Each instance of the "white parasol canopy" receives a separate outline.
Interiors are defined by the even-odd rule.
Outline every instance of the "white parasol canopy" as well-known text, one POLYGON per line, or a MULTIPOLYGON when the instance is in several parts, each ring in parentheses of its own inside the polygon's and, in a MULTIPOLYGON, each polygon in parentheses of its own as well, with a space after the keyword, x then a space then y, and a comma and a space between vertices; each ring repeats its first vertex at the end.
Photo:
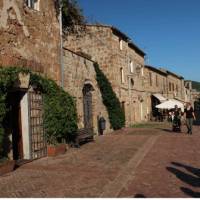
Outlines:
POLYGON ((184 110, 184 104, 181 102, 177 100, 173 99, 170 99, 156 106, 156 108, 163 109, 171 109, 175 108, 175 105, 177 105, 179 109, 180 107, 183 112, 184 110))

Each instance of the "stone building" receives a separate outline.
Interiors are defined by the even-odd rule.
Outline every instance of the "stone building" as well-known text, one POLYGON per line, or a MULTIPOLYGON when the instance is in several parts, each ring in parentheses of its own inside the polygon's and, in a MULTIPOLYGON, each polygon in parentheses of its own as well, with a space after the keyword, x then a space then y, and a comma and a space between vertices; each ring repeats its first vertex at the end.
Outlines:
MULTIPOLYGON (((50 0, 43 1, 37 0, 0 0, 0 67, 24 67, 30 69, 35 72, 53 79, 58 83, 60 82, 60 37, 59 22, 54 1, 50 0)), ((20 74, 19 80, 22 84, 18 86, 8 93, 7 102, 9 105, 12 112, 8 119, 9 123, 7 127, 10 133, 11 147, 10 157, 15 160, 28 159, 32 159, 42 157, 46 155, 46 142, 44 138, 42 111, 42 97, 39 91, 37 93, 29 83, 29 76, 23 78, 23 74, 20 74)))
POLYGON ((185 102, 185 98, 184 89, 185 88, 184 81, 184 77, 181 76, 170 71, 163 68, 161 68, 159 69, 166 73, 167 73, 167 98, 172 99, 173 99, 173 98, 183 102, 185 102))
POLYGON ((113 88, 115 92, 121 103, 121 105, 125 113, 126 121, 127 126, 140 121, 147 120, 146 111, 145 113, 146 108, 145 95, 143 87, 144 82, 143 78, 144 60, 145 53, 131 41, 129 37, 116 28, 112 26, 102 25, 86 25, 85 30, 85 34, 77 38, 75 35, 69 35, 65 41, 64 46, 75 52, 80 53, 80 52, 89 55, 94 61, 99 63, 101 69, 110 81, 113 88))
POLYGON ((0 0, 0 66, 18 66, 27 67, 37 72, 46 74, 57 82, 60 78, 60 38, 59 25, 58 18, 56 14, 56 9, 54 1, 50 0, 43 1, 41 0, 26 0, 28 1, 20 0, 0 0))
MULTIPOLYGON (((63 59, 61 59, 60 36, 59 22, 54 0, 26 0, 0 0, 0 67, 12 66, 29 68, 31 70, 49 78, 54 79, 60 86, 61 78, 61 65, 60 61, 63 60, 63 67, 64 89, 75 98, 79 120, 78 125, 80 129, 89 124, 94 129, 94 133, 98 134, 98 128, 97 119, 101 114, 106 120, 106 132, 111 131, 107 112, 102 102, 101 95, 95 79, 96 75, 93 66, 93 61, 66 49, 62 49, 63 53, 63 59)), ((14 114, 11 115, 12 121, 17 122, 9 129, 13 131, 11 136, 12 144, 12 151, 9 156, 16 160, 21 159, 32 159, 46 156, 47 151, 44 133, 42 128, 43 124, 42 113, 42 97, 40 93, 35 93, 32 87, 30 86, 28 77, 24 77, 26 80, 26 87, 21 87, 15 88, 15 93, 11 92, 9 95, 10 104, 14 114), (39 105, 41 112, 37 111, 39 105)))
POLYGON ((152 119, 156 117, 158 113, 158 110, 155 106, 167 100, 168 96, 168 92, 167 81, 168 74, 165 72, 161 70, 151 66, 147 65, 145 65, 144 71, 145 81, 145 85, 144 87, 147 94, 148 107, 148 111, 147 112, 150 119, 152 119))
POLYGON ((146 65, 144 71, 146 82, 145 86, 145 90, 148 94, 149 102, 150 102, 149 106, 150 114, 152 117, 156 117, 158 113, 158 108, 157 110, 155 106, 167 100, 168 99, 174 99, 179 101, 183 103, 188 102, 192 102, 192 98, 191 91, 192 91, 191 87, 191 83, 188 81, 184 81, 183 77, 163 68, 157 68, 150 66, 146 65))
POLYGON ((192 102, 193 101, 192 98, 192 81, 186 80, 184 81, 185 89, 184 91, 185 95, 185 102, 192 102))
POLYGON ((93 66, 94 62, 90 59, 74 52, 64 47, 63 52, 64 74, 64 89, 70 93, 70 94, 76 98, 76 102, 78 115, 78 125, 80 129, 88 126, 86 125, 92 126, 95 135, 99 135, 100 133, 98 129, 98 120, 100 116, 104 117, 106 121, 106 129, 104 133, 111 132, 111 130, 107 111, 102 101, 101 93, 98 87, 95 77, 96 77, 96 73, 93 66))

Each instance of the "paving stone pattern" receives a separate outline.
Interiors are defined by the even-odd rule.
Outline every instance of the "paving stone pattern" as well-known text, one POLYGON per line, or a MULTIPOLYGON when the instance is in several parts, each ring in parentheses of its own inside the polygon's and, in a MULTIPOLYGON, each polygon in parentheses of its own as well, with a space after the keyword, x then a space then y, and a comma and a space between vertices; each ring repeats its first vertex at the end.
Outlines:
MULTIPOLYGON (((159 138, 153 148, 149 152, 140 164, 137 169, 135 173, 135 178, 125 187, 121 191, 118 197, 146 197, 150 198, 155 197, 165 198, 170 197, 200 197, 200 153, 199 149, 200 145, 200 128, 195 126, 195 130, 193 135, 182 134, 184 133, 178 134, 172 133, 166 130, 166 132, 163 136, 159 138)), ((183 132, 186 132, 185 128, 183 132)))
POLYGON ((195 127, 194 135, 178 134, 172 133, 167 129, 162 130, 159 128, 144 128, 126 129, 104 136, 97 137, 96 141, 84 145, 79 149, 69 149, 66 154, 53 158, 44 158, 24 165, 13 172, 0 177, 0 197, 107 197, 133 197, 137 196, 156 197, 185 197, 198 196, 200 188, 200 169, 199 154, 200 132, 199 127, 195 127))

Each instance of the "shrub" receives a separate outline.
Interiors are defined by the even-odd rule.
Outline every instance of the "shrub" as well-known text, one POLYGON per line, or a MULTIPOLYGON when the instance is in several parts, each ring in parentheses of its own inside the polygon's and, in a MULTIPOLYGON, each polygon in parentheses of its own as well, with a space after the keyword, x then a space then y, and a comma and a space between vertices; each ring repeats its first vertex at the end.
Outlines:
POLYGON ((0 159, 4 154, 3 143, 5 135, 4 125, 3 127, 5 117, 8 110, 6 106, 6 101, 7 95, 14 85, 18 78, 18 75, 20 72, 25 73, 30 73, 30 85, 35 85, 42 93, 44 105, 44 125, 46 137, 48 143, 54 143, 60 142, 64 139, 67 140, 70 136, 75 134, 77 129, 77 116, 75 102, 73 98, 52 80, 45 78, 26 69, 17 67, 10 67, 4 68, 0 67, 0 159))

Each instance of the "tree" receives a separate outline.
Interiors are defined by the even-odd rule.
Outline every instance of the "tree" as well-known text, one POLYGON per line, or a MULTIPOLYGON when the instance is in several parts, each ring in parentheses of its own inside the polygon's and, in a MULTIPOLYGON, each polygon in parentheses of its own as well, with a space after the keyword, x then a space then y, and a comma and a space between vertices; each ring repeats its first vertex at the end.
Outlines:
POLYGON ((83 29, 84 25, 86 22, 86 20, 83 14, 83 12, 79 5, 78 6, 77 0, 61 0, 62 6, 62 18, 63 30, 65 34, 70 33, 77 33, 77 31, 79 31, 83 29), (77 29, 76 25, 80 25, 78 29, 77 29))

